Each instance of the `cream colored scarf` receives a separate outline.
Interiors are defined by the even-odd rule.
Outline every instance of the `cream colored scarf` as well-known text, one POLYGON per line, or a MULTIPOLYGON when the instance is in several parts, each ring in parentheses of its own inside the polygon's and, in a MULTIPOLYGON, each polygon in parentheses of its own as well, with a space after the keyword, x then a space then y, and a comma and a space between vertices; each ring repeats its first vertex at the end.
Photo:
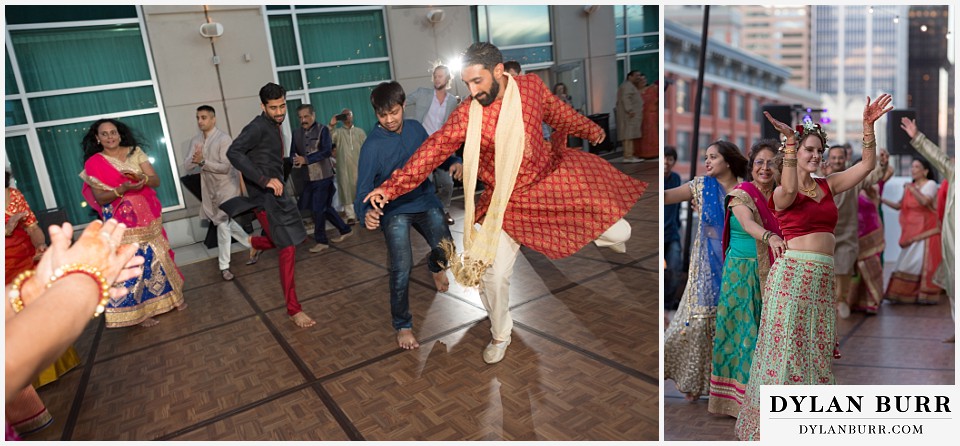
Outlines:
POLYGON ((479 231, 474 230, 476 180, 478 175, 483 113, 483 107, 476 99, 471 102, 463 157, 464 163, 463 181, 465 192, 464 253, 458 257, 452 242, 448 240, 442 244, 455 279, 459 284, 469 287, 478 287, 484 272, 492 263, 496 254, 506 208, 514 189, 526 144, 520 95, 516 82, 509 74, 504 73, 508 78, 494 138, 495 148, 495 186, 490 203, 479 231))

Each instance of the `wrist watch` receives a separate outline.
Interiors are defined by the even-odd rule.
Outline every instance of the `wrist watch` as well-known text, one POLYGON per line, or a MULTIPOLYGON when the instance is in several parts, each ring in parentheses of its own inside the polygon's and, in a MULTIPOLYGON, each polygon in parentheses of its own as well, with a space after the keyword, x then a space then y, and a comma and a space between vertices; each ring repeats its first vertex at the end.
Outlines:
POLYGON ((205 160, 202 160, 197 164, 201 167, 203 167, 205 164, 205 160))

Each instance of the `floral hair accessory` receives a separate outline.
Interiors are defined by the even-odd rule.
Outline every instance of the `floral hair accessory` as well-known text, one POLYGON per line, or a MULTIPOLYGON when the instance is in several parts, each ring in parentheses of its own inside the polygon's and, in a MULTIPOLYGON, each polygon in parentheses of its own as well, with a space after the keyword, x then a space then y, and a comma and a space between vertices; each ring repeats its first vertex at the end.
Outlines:
POLYGON ((824 146, 826 145, 827 137, 826 131, 818 124, 814 123, 808 118, 803 121, 803 123, 795 127, 795 140, 799 143, 808 135, 814 134, 820 138, 824 146))

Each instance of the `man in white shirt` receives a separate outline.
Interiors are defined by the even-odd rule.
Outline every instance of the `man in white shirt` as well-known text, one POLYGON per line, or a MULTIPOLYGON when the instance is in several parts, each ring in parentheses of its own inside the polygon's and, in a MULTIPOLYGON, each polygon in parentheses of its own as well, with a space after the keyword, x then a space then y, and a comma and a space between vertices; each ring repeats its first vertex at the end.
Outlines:
MULTIPOLYGON (((422 87, 407 95, 405 106, 409 115, 420 122, 430 136, 444 124, 451 113, 460 102, 458 98, 448 93, 451 83, 451 77, 448 67, 439 64, 433 71, 433 89, 422 87)), ((453 190, 453 180, 448 171, 441 169, 437 169, 433 172, 434 182, 437 186, 437 196, 440 200, 443 207, 447 224, 451 226, 454 222, 448 211, 451 201, 453 190)))

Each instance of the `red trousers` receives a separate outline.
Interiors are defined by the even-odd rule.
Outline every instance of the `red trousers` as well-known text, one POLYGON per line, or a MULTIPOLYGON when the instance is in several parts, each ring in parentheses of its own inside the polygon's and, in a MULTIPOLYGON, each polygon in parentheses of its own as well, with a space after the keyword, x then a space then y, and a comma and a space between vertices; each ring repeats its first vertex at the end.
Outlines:
MULTIPOLYGON (((295 246, 288 246, 279 250, 279 268, 281 285, 286 303, 288 315, 294 315, 302 311, 302 309, 297 298, 295 286, 295 246)), ((269 224, 266 214, 262 209, 255 212, 257 219, 267 235, 265 236, 255 236, 251 237, 251 245, 254 249, 263 250, 277 248, 269 237, 269 224)))

